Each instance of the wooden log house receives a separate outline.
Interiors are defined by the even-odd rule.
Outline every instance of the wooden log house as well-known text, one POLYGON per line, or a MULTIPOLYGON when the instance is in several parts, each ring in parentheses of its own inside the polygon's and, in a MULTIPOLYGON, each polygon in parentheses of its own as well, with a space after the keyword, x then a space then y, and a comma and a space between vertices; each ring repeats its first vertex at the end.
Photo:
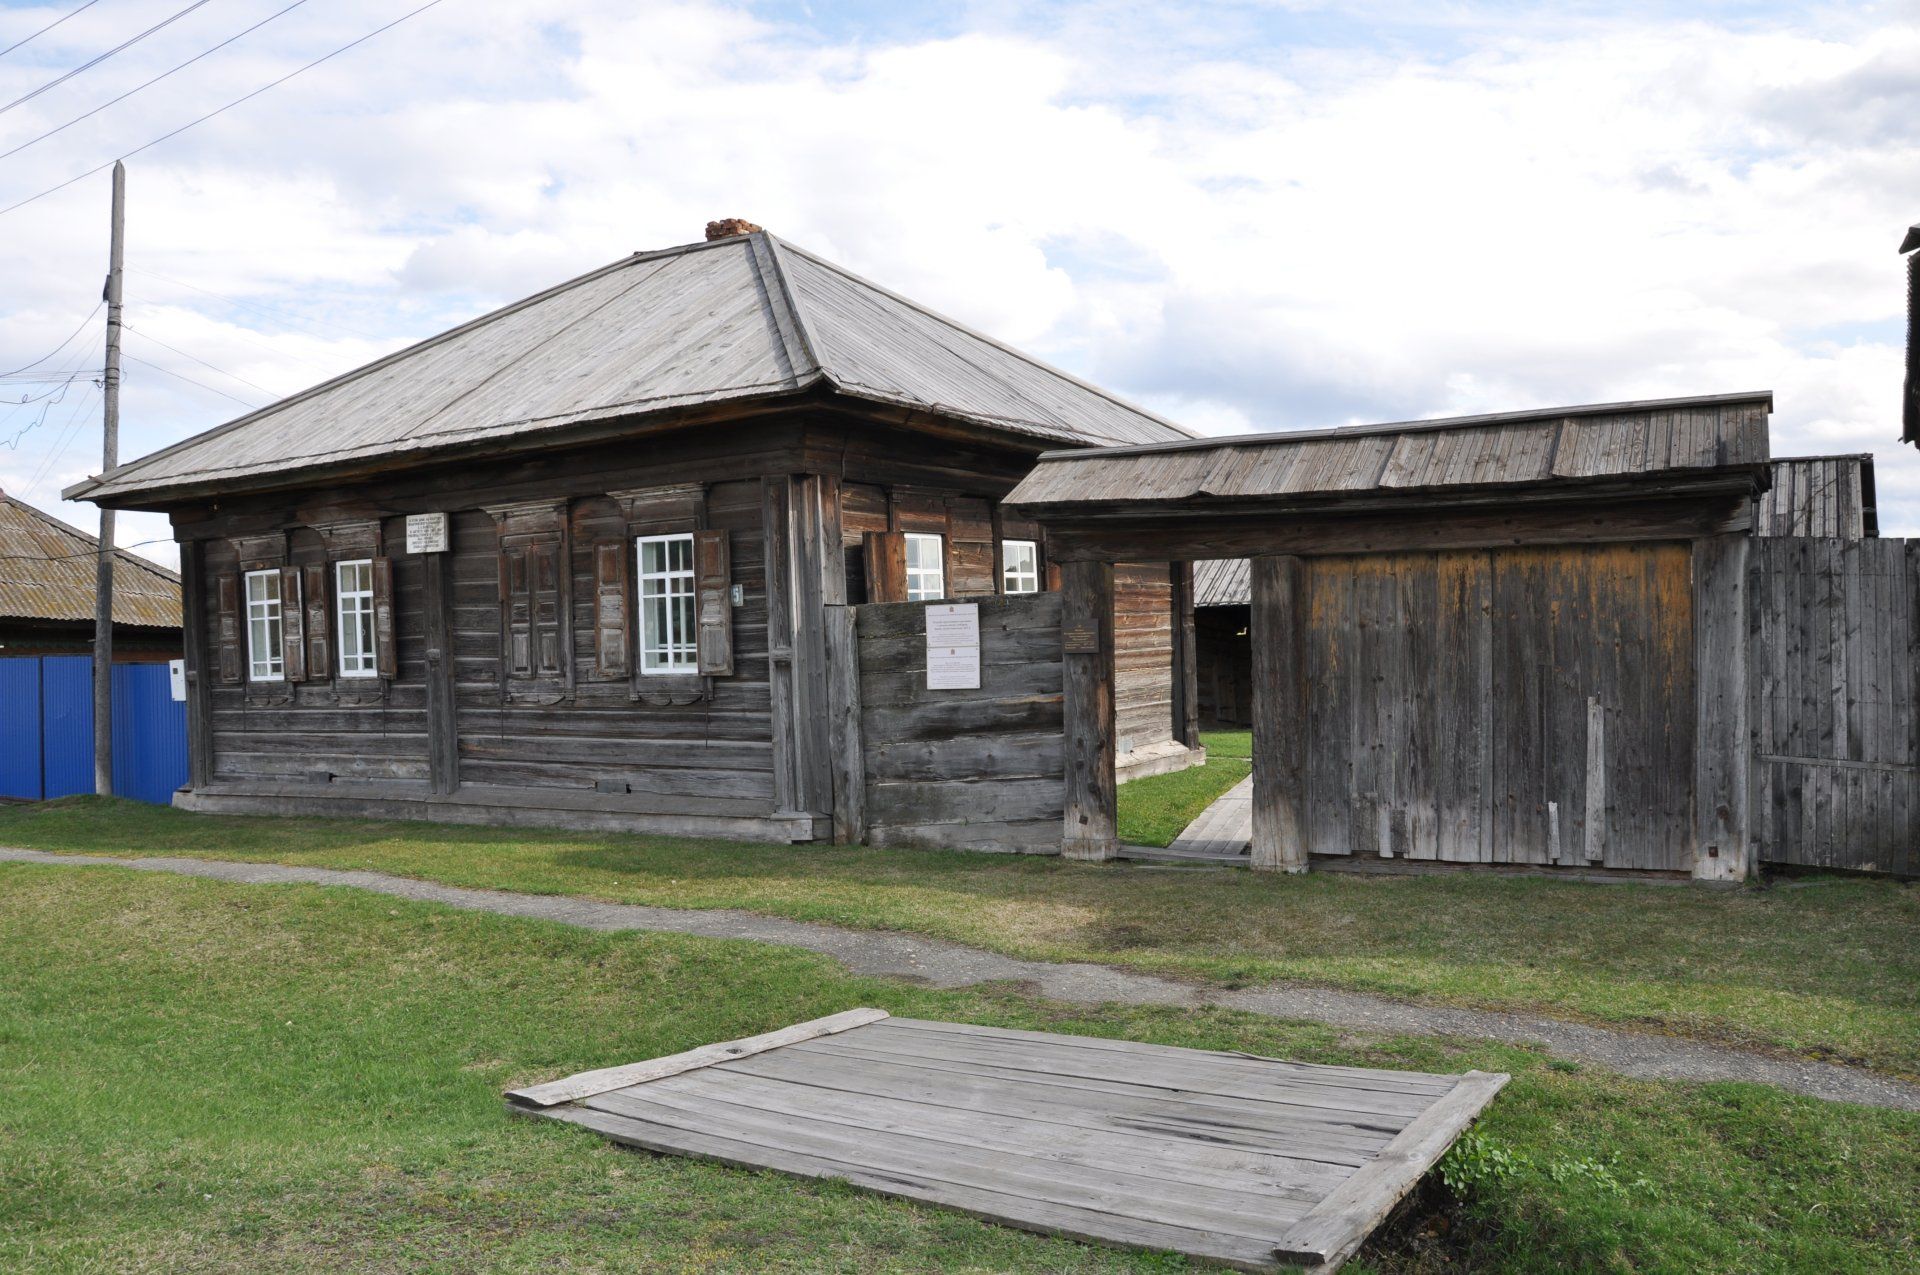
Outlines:
MULTIPOLYGON (((1000 501, 1047 448, 1181 441, 1187 432, 758 230, 720 223, 706 242, 632 256, 86 482, 66 494, 110 506, 168 511, 182 552, 192 771, 176 803, 194 810, 408 817, 801 841, 830 836, 834 825, 832 642, 850 630, 829 613, 859 602, 962 598, 1044 590, 1058 574, 1037 527, 1004 511, 1000 501)), ((1154 565, 1124 567, 1116 626, 1128 653, 1119 727, 1142 766, 1166 768, 1200 757, 1192 709, 1187 572, 1152 555, 1154 565)))

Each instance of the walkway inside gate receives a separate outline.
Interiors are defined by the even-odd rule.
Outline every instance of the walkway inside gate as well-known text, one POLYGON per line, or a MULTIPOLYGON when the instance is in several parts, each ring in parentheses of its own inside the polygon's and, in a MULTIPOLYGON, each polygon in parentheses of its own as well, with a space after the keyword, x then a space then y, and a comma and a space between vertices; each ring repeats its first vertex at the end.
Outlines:
POLYGON ((1112 645, 1098 618, 1110 610, 1114 564, 1145 559, 1251 559, 1254 759, 1252 865, 1301 872, 1312 855, 1742 878, 1749 869, 1746 571, 1754 496, 1764 484, 1770 395, 1745 394, 1047 455, 1008 501, 1045 527, 1050 557, 1061 564, 1067 790, 1064 852, 1082 858, 1114 856, 1112 645))

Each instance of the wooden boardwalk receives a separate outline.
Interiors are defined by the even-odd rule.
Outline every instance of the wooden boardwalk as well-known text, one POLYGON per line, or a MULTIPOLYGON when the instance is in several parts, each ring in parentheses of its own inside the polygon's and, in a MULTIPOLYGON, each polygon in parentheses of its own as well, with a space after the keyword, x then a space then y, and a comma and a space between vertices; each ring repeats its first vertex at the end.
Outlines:
POLYGON ((515 1111, 576 1123, 630 1146, 808 1177, 837 1178, 878 1192, 943 1206, 1032 1231, 1116 1246, 1172 1251, 1240 1269, 1266 1271, 1298 1266, 1329 1272, 1346 1260, 1491 1100, 1508 1077, 1478 1072, 1444 1075, 1308 1065, 1230 1053, 889 1017, 882 1010, 858 1009, 751 1038, 509 1092, 515 1111))
POLYGON ((1251 846, 1253 778, 1249 775, 1209 805, 1167 848, 1176 852, 1220 856, 1246 855, 1251 846))

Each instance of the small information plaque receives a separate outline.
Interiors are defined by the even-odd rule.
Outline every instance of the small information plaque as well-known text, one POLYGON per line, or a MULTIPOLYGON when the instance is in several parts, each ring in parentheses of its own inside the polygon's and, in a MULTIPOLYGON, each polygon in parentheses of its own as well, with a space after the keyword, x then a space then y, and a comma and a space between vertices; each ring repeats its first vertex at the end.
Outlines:
POLYGON ((445 552, 448 548, 447 515, 442 512, 406 516, 405 535, 406 551, 410 554, 445 552))
POLYGON ((932 690, 978 689, 981 685, 978 604, 937 604, 926 607, 927 671, 927 689, 932 690))

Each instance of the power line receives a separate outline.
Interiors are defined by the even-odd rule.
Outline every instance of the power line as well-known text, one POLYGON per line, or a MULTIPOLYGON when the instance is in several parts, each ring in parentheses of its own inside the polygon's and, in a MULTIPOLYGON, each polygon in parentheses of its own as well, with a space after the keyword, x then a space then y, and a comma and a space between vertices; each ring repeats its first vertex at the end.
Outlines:
POLYGON ((60 434, 56 446, 49 450, 29 481, 26 490, 37 491, 45 480, 51 477, 59 461, 78 434, 80 425, 93 398, 99 391, 99 386, 90 383, 88 390, 76 404, 60 434))
MULTIPOLYGON (((0 561, 14 561, 19 560, 52 562, 83 558, 92 559, 98 556, 98 549, 90 549, 79 553, 52 555, 24 554, 0 554, 0 561)), ((173 536, 164 536, 133 543, 129 545, 117 545, 112 546, 116 553, 126 554, 131 550, 155 544, 172 542, 173 536)), ((149 561, 145 565, 158 566, 149 561)))
POLYGON ((439 4, 443 0, 429 0, 425 4, 335 50, 284 75, 253 91, 119 156, 50 188, 0 209, 0 216, 9 213, 112 167, 114 163, 122 161, 169 140, 294 78, 366 42, 439 4))
POLYGON ((0 159, 6 159, 115 105, 237 41, 306 3, 306 0, 296 0, 291 4, 238 33, 185 61, 79 116, 24 142, 0 154, 0 159))
POLYGON ((251 411, 258 410, 260 406, 180 373, 130 354, 125 354, 128 360, 150 368, 240 404, 251 411))
POLYGON ((0 49, 0 56, 4 56, 57 27, 95 4, 99 0, 88 0, 77 8, 4 49, 0 49))
POLYGON ((102 299, 74 331, 50 352, 11 372, 0 374, 0 378, 15 376, 51 359, 60 352, 86 329, 105 303, 102 299))
POLYGON ((52 409, 63 401, 73 382, 60 386, 57 392, 41 397, 48 399, 35 420, 16 431, 12 437, 0 444, 9 450, 17 452, 20 442, 30 433, 44 424, 52 409))
MULTIPOLYGON (((296 320, 284 310, 236 298, 138 266, 130 266, 133 271, 175 286, 192 290, 234 306, 251 311, 264 317, 271 318, 321 339, 328 339, 306 323, 296 320)), ((346 334, 377 342, 383 338, 327 320, 314 319, 310 321, 346 334)))
POLYGON ((126 330, 137 333, 143 340, 148 341, 196 363, 213 371, 277 399, 284 395, 239 376, 185 351, 161 341, 142 330, 134 329, 131 324, 124 324, 126 330))
POLYGON ((210 2, 210 0, 195 0, 191 4, 144 31, 18 98, 0 107, 0 115, 52 89, 103 62, 210 2))

